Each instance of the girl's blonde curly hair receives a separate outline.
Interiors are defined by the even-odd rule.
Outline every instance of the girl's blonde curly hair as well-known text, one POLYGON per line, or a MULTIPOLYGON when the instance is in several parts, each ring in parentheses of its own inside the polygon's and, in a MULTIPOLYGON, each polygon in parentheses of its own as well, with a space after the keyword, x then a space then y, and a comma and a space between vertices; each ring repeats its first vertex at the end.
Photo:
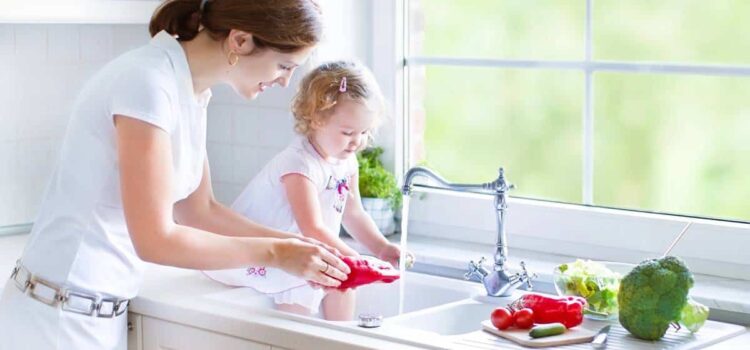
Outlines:
POLYGON ((340 97, 345 97, 361 103, 371 110, 376 112, 375 128, 381 120, 385 109, 383 95, 371 72, 361 64, 350 61, 335 61, 322 64, 307 74, 302 80, 292 103, 292 111, 295 123, 295 131, 303 135, 309 135, 315 126, 323 126, 340 97))

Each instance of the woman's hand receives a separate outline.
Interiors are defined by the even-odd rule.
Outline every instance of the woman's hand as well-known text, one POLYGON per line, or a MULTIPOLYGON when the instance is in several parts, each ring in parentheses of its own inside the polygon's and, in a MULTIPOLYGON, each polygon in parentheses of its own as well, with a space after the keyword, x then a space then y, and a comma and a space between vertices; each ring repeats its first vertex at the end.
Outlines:
POLYGON ((303 241, 304 242, 319 246, 331 252, 339 258, 343 257, 344 255, 337 249, 319 241, 315 239, 303 236, 300 236, 298 239, 303 241))
MULTIPOLYGON (((398 268, 399 266, 399 261, 401 254, 401 250, 399 246, 392 243, 388 243, 381 248, 381 250, 377 253, 377 257, 382 260, 389 262, 393 267, 398 268)), ((408 251, 406 254, 406 268, 411 268, 414 263, 414 255, 408 251)))
POLYGON ((350 271, 349 267, 339 258, 340 254, 335 250, 317 241, 302 237, 299 239, 285 239, 277 243, 274 253, 277 267, 289 273, 297 276, 324 287, 338 287, 342 281, 346 280, 350 271))

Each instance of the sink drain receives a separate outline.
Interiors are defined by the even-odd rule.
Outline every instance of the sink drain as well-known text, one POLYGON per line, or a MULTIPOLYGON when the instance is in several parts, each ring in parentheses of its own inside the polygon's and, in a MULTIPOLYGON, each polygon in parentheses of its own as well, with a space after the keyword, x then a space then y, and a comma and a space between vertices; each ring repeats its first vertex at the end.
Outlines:
POLYGON ((357 325, 364 328, 376 328, 381 326, 383 318, 382 315, 376 314, 367 313, 363 313, 358 316, 359 320, 357 325))

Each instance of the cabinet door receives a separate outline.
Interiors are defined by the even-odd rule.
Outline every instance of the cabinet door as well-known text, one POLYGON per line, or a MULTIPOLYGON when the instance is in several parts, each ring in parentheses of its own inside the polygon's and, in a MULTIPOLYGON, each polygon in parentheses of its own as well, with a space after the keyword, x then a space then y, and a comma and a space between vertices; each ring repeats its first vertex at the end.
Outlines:
POLYGON ((128 350, 143 350, 142 335, 142 316, 138 314, 128 313, 127 318, 128 316, 128 350))
POLYGON ((203 349, 242 350, 271 350, 271 346, 235 337, 174 323, 143 316, 142 323, 143 345, 143 350, 199 350, 203 349))

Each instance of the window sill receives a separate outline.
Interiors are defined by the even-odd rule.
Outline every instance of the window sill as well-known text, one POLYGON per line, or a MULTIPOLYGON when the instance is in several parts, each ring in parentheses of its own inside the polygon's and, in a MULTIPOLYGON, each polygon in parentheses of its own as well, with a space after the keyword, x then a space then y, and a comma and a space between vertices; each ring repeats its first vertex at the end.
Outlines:
MULTIPOLYGON (((750 246, 750 225, 714 220, 684 217, 524 199, 511 197, 508 201, 505 225, 511 256, 517 256, 517 250, 544 252, 554 255, 570 256, 590 259, 636 263, 650 257, 661 256, 689 221, 691 226, 670 254, 682 257, 689 265, 694 273, 737 279, 750 280, 750 260, 744 250, 727 248, 750 246)), ((410 237, 419 236, 486 245, 494 245, 497 235, 497 222, 492 196, 451 192, 443 190, 428 190, 412 196, 409 206, 409 227, 410 237)))

